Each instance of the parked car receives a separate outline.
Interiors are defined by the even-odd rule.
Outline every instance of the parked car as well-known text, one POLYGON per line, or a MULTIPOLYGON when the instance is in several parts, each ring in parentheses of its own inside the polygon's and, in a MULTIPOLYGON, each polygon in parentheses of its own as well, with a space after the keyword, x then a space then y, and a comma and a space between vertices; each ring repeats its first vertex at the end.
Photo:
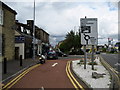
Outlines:
POLYGON ((64 53, 60 51, 56 52, 58 56, 63 57, 67 57, 67 54, 64 53))
POLYGON ((100 54, 100 51, 96 51, 96 54, 100 54))
POLYGON ((56 52, 54 51, 49 51, 47 54, 47 59, 58 59, 58 56, 56 52))

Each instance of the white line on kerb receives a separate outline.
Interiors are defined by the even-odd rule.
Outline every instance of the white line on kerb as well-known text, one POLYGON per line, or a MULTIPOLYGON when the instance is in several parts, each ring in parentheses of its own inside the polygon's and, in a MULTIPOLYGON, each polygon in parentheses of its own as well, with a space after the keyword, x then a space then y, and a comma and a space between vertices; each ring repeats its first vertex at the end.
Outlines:
POLYGON ((55 63, 51 66, 53 67, 57 65, 59 63, 55 63))

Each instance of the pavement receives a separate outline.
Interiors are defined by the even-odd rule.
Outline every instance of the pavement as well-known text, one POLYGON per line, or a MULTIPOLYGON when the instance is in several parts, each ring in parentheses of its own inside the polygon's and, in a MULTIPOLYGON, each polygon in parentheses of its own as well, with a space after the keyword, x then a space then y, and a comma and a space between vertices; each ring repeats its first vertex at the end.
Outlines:
MULTIPOLYGON (((36 57, 34 61, 32 58, 26 59, 23 60, 22 66, 20 66, 20 60, 15 60, 7 61, 7 73, 5 74, 3 73, 3 67, 2 69, 2 83, 6 83, 15 76, 20 73, 27 68, 31 66, 36 64, 37 62, 38 64, 38 58, 36 57)), ((2 67, 4 66, 2 62, 2 67)))

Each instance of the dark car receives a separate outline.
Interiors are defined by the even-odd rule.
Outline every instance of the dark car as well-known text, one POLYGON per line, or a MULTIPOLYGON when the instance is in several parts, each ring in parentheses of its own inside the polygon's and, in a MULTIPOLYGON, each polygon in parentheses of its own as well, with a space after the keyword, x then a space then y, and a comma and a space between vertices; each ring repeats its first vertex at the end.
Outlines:
POLYGON ((47 59, 58 59, 58 56, 55 51, 51 51, 47 53, 47 59))
POLYGON ((96 51, 96 54, 100 54, 100 51, 96 51))
POLYGON ((58 56, 63 57, 67 57, 67 54, 66 54, 62 52, 56 52, 58 56))

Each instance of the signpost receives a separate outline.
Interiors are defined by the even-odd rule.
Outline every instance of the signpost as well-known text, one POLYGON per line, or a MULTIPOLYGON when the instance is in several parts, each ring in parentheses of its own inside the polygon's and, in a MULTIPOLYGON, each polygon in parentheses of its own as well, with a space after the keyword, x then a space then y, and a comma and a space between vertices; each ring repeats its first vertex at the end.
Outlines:
POLYGON ((93 66, 94 62, 94 45, 97 45, 98 43, 98 39, 97 24, 97 18, 86 18, 86 15, 85 18, 81 18, 80 20, 81 26, 81 44, 84 45, 85 58, 84 65, 84 69, 86 69, 86 61, 87 57, 86 48, 87 45, 92 45, 92 59, 91 57, 92 61, 91 59, 92 63, 92 71, 94 68, 94 64, 93 66))

